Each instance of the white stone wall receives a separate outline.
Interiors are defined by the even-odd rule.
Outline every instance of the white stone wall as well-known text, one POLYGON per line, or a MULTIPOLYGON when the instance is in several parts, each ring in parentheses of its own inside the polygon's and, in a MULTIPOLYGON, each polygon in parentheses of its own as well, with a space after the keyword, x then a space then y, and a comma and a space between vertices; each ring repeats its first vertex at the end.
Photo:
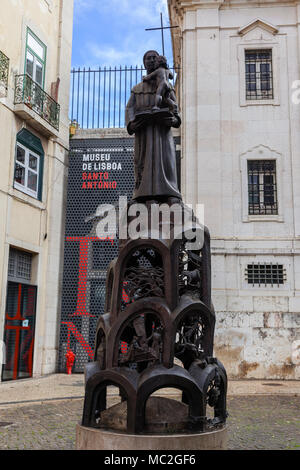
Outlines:
POLYGON ((182 188, 185 201, 192 204, 203 203, 205 207, 205 223, 209 228, 212 238, 213 299, 216 311, 215 354, 223 361, 231 377, 300 379, 300 363, 294 350, 300 342, 300 184, 300 106, 292 102, 292 83, 300 78, 299 46, 300 42, 299 19, 299 1, 278 2, 274 0, 262 1, 257 4, 250 1, 202 0, 187 1, 169 0, 170 24, 181 26, 173 32, 174 58, 182 64, 181 82, 182 142, 182 188), (247 159, 276 159, 279 212, 273 216, 248 216, 247 159), (244 52, 245 48, 257 49, 261 48, 272 49, 274 72, 274 99, 266 102, 245 102, 244 52), (245 266, 253 262, 270 262, 283 264, 286 271, 286 281, 283 285, 270 287, 248 285, 245 281, 245 266))

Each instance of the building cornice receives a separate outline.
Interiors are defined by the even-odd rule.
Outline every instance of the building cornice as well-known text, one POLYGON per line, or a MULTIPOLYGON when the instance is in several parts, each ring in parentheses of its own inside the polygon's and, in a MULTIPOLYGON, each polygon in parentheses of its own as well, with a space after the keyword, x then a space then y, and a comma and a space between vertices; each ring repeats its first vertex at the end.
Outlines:
POLYGON ((187 10, 203 9, 208 8, 218 8, 223 9, 241 7, 251 8, 255 8, 265 6, 285 6, 289 5, 294 6, 300 4, 300 0, 168 0, 169 11, 171 10, 177 13, 178 16, 182 16, 183 12, 187 10))
MULTIPOLYGON (((272 8, 281 6, 285 7, 289 6, 294 7, 300 6, 300 0, 168 0, 168 6, 170 22, 171 26, 180 26, 171 30, 171 34, 173 47, 174 60, 174 64, 180 65, 181 59, 181 44, 183 33, 192 30, 198 29, 197 26, 190 28, 184 28, 184 14, 189 11, 194 11, 202 9, 208 9, 217 8, 221 10, 235 9, 242 8, 256 9, 259 7, 272 8)), ((281 25, 276 25, 276 26, 269 24, 264 20, 257 17, 254 21, 265 29, 269 30, 273 34, 278 34, 278 30, 281 25)), ((227 27, 223 29, 236 29, 238 35, 244 35, 253 25, 249 24, 241 28, 240 25, 227 27)), ((284 26, 294 26, 294 24, 286 24, 285 22, 284 26)), ((202 24, 201 29, 205 28, 202 24)), ((300 24, 297 21, 295 25, 300 24)))
POLYGON ((258 18, 256 18, 244 26, 243 26, 238 30, 238 34, 243 36, 253 29, 257 27, 257 26, 268 31, 269 32, 274 35, 278 33, 278 28, 270 23, 262 19, 258 18))

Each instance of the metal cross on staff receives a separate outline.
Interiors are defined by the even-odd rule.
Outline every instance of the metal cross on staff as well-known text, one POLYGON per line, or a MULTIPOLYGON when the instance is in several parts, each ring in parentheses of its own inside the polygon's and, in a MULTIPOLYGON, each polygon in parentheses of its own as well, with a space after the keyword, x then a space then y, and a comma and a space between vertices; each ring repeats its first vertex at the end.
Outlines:
POLYGON ((148 31, 157 30, 161 30, 162 42, 162 50, 163 56, 165 55, 164 40, 164 30, 167 29, 178 28, 178 26, 164 26, 163 23, 163 18, 162 13, 160 13, 161 23, 161 27, 155 28, 148 28, 144 30, 148 31))

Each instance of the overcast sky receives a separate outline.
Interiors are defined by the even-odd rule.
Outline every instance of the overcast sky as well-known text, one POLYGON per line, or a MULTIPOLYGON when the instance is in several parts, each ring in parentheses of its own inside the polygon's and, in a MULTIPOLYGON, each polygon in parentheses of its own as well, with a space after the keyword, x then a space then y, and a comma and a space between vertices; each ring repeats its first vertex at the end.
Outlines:
MULTIPOLYGON (((153 48, 162 54, 161 39, 161 31, 145 31, 145 28, 160 27, 160 13, 162 11, 165 25, 169 25, 167 6, 167 0, 74 0, 74 17, 73 42, 72 67, 98 68, 100 66, 141 65, 144 52, 153 48)), ((168 29, 165 33, 165 53, 170 65, 173 65, 170 34, 168 29)))

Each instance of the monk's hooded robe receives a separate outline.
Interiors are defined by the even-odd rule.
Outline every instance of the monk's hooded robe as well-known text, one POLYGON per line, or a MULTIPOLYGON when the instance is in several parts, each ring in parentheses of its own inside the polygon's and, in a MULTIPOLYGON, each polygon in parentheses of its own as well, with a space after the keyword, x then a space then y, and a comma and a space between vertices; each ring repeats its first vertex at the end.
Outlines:
MULTIPOLYGON (((135 187, 133 199, 149 197, 150 196, 164 196, 181 198, 177 183, 175 144, 170 127, 164 125, 156 121, 150 119, 145 126, 135 132, 135 151, 134 155, 135 177, 135 187)), ((156 85, 154 80, 142 82, 132 88, 131 95, 126 107, 126 124, 129 134, 133 133, 130 128, 130 124, 139 113, 150 112, 155 103, 156 85)), ((181 122, 180 118, 177 113, 178 128, 181 122)))

